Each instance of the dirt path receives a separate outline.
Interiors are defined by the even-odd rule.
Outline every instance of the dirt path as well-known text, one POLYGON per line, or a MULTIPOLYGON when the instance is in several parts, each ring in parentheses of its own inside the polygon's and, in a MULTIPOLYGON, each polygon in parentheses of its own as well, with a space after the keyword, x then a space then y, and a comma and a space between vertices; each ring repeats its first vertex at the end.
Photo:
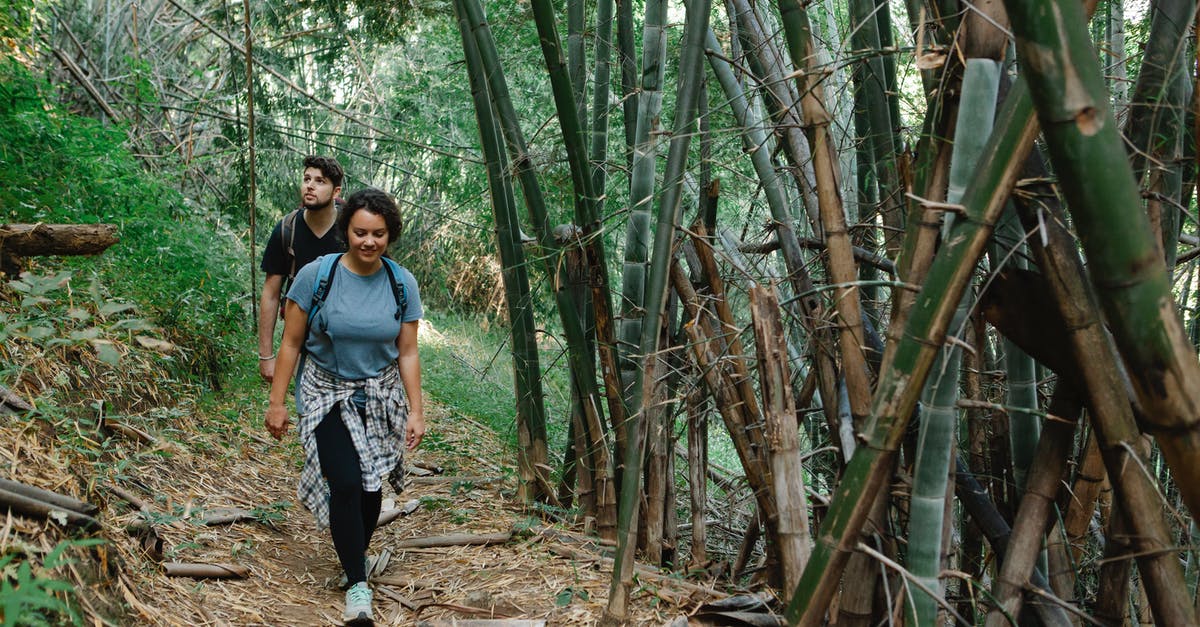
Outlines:
MULTIPOLYGON (((141 455, 109 480, 145 500, 162 543, 164 561, 235 564, 249 569, 249 577, 238 580, 199 580, 167 577, 152 555, 127 530, 144 517, 120 499, 111 496, 102 515, 106 536, 112 540, 106 586, 96 585, 94 603, 105 606, 103 595, 119 594, 137 623, 151 625, 338 625, 343 595, 333 584, 340 572, 328 535, 317 532, 310 516, 294 498, 300 451, 293 438, 281 446, 260 434, 261 417, 247 410, 232 424, 210 423, 198 417, 181 417, 178 425, 159 425, 184 445, 166 444, 158 455, 141 455), (266 520, 211 526, 201 524, 204 512, 223 507, 258 510, 266 520)), ((400 497, 385 491, 385 504, 418 500, 416 511, 376 531, 370 553, 391 552, 390 564, 375 578, 377 625, 407 625, 456 619, 505 618, 541 619, 551 625, 593 625, 601 617, 609 583, 608 566, 558 557, 553 549, 560 543, 595 554, 601 550, 581 536, 513 503, 513 470, 490 431, 467 418, 453 416, 438 406, 430 407, 431 434, 410 462, 443 469, 441 477, 415 478, 400 497), (398 548, 403 540, 447 534, 489 534, 517 529, 515 538, 501 545, 413 549, 398 548)), ((694 607, 704 594, 665 582, 643 580, 635 592, 632 625, 661 624, 694 607)), ((25 479, 52 488, 51 472, 25 479)), ((30 438, 26 448, 38 446, 37 432, 26 429, 18 436, 30 438)))

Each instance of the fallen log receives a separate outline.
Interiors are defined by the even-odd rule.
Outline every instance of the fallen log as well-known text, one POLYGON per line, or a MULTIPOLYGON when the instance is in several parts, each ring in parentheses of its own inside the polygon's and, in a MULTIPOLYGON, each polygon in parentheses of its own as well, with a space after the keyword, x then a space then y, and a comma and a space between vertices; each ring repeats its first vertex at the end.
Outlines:
MULTIPOLYGON (((520 619, 484 619, 468 620, 456 619, 447 621, 438 619, 422 621, 417 624, 421 627, 546 627, 546 621, 540 619, 536 620, 520 619)), ((460 609, 454 605, 440 604, 421 605, 421 609, 430 608, 437 608, 460 609)))
POLYGON ((158 447, 160 443, 157 438, 142 430, 115 420, 104 418, 101 423, 102 428, 119 434, 128 439, 142 443, 153 448, 158 447))
POLYGON ((456 546, 482 546, 507 543, 512 537, 512 531, 487 534, 453 534, 438 536, 432 536, 403 540, 393 544, 394 548, 400 549, 445 547, 456 546))
POLYGON ((92 516, 0 488, 0 506, 13 513, 38 520, 54 519, 60 523, 70 527, 78 527, 86 529, 99 529, 99 522, 92 516))
POLYGON ((0 478, 0 489, 27 497, 61 508, 76 512, 88 516, 95 516, 99 511, 99 506, 51 491, 39 488, 13 480, 0 478))
POLYGON ((96 255, 118 242, 116 225, 104 224, 38 224, 0 224, 0 248, 7 254, 19 256, 69 255, 96 255))
POLYGON ((165 574, 171 577, 182 577, 216 579, 244 579, 249 577, 249 569, 243 566, 231 564, 209 564, 174 562, 164 562, 162 566, 165 574))

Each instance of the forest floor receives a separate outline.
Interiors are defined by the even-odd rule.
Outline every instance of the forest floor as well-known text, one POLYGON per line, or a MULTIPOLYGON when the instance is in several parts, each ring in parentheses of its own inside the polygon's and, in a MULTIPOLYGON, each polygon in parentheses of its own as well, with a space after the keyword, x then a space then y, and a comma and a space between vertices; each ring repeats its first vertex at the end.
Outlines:
MULTIPOLYGON (((280 444, 264 434, 256 400, 230 399, 216 417, 176 411, 137 426, 152 438, 81 436, 88 446, 100 443, 104 451, 93 472, 80 462, 79 439, 63 438, 63 425, 6 416, 0 423, 0 463, 18 481, 99 503, 102 545, 75 550, 76 564, 42 573, 74 582, 86 624, 149 625, 339 625, 343 594, 335 584, 340 571, 328 534, 317 530, 310 515, 295 499, 301 455, 293 433, 280 444), (224 564, 245 573, 245 578, 201 579, 166 575, 167 563, 224 564), (253 519, 210 526, 204 519, 228 508, 253 512, 253 519)), ((391 554, 387 564, 373 573, 377 625, 448 625, 463 620, 522 619, 550 625, 593 625, 600 620, 608 595, 611 567, 596 539, 515 501, 515 472, 494 432, 471 419, 434 404, 427 409, 430 435, 407 462, 436 472, 414 478, 400 496, 385 488, 385 510, 409 504, 413 511, 378 529, 371 543, 371 555, 391 554), (402 542, 451 534, 496 544, 403 548, 402 542)), ((638 576, 630 602, 630 625, 661 625, 725 595, 710 588, 649 572, 638 576)), ((9 516, 0 529, 0 547, 24 546, 26 554, 47 553, 67 534, 53 524, 9 516)))

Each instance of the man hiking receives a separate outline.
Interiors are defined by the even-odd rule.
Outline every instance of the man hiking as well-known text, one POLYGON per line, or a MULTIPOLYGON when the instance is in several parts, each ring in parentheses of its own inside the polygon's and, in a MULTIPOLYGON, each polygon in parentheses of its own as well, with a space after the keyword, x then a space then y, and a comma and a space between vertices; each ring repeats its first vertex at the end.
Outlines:
POLYGON ((335 158, 323 156, 307 156, 303 162, 303 179, 300 187, 301 208, 290 213, 276 224, 266 244, 261 264, 265 277, 261 295, 258 322, 258 350, 260 375, 268 384, 273 381, 275 370, 274 330, 280 313, 280 304, 286 278, 289 283, 298 270, 321 255, 346 251, 346 243, 335 225, 345 171, 335 158))

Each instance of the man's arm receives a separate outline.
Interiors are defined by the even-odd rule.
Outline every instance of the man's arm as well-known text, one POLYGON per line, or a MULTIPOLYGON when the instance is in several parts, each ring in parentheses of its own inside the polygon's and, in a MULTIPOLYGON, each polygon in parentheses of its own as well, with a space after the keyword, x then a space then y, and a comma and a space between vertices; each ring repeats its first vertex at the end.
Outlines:
POLYGON ((260 374, 265 381, 269 383, 273 381, 276 363, 274 345, 274 333, 276 322, 278 318, 283 280, 283 275, 273 274, 267 274, 261 292, 258 322, 258 350, 260 374))

